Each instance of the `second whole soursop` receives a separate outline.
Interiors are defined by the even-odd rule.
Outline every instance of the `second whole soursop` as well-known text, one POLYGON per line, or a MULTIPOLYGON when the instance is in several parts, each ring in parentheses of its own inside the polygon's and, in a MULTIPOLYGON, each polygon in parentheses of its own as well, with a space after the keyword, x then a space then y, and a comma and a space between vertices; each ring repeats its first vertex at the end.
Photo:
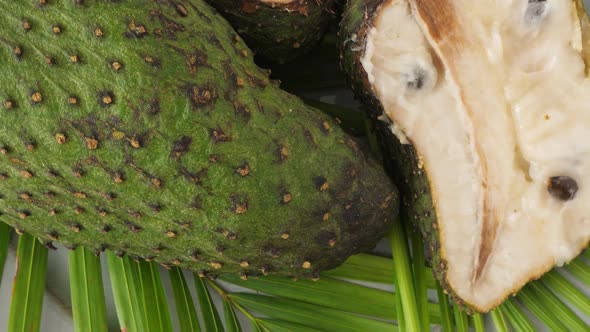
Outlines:
POLYGON ((281 63, 288 62, 309 51, 318 43, 328 29, 333 16, 332 7, 337 7, 334 0, 245 0, 241 1, 231 0, 208 0, 210 4, 218 10, 231 24, 257 55, 261 55, 265 59, 281 63))
POLYGON ((1 0, 0 5, 0 96, 3 105, 0 115, 0 219, 20 231, 31 233, 52 248, 55 241, 71 248, 82 245, 98 253, 105 250, 211 274, 231 272, 243 276, 272 273, 316 278, 319 271, 337 266, 350 255, 371 248, 390 226, 397 211, 397 193, 382 170, 361 153, 357 144, 342 132, 334 121, 305 106, 299 99, 279 90, 253 62, 251 53, 232 28, 203 1, 15 1, 1 0))
POLYGON ((383 141, 386 149, 396 151, 390 162, 405 176, 399 181, 404 197, 405 213, 420 226, 432 253, 434 273, 457 303, 479 311, 489 311, 528 282, 538 278, 553 267, 571 261, 590 241, 590 83, 588 68, 590 44, 588 19, 580 1, 562 0, 530 1, 404 0, 352 0, 342 24, 344 43, 343 63, 363 98, 384 113, 380 118, 388 139, 383 141))

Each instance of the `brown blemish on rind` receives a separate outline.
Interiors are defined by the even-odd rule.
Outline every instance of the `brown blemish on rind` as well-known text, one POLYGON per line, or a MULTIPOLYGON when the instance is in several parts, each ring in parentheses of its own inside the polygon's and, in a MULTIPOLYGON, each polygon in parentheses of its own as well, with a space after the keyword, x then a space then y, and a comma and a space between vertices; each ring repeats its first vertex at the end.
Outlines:
POLYGON ((214 103, 217 98, 216 88, 214 84, 210 84, 201 87, 197 85, 192 85, 188 87, 187 92, 188 97, 192 103, 195 108, 198 108, 209 105, 214 103))
POLYGON ((313 179, 313 181, 316 187, 319 191, 325 191, 329 188, 329 184, 327 179, 323 176, 318 176, 313 179))
POLYGON ((229 142, 233 139, 230 136, 226 135, 222 129, 218 128, 214 129, 210 129, 209 134, 210 132, 210 137, 213 141, 215 143, 225 142, 229 142))
POLYGON ((172 157, 176 159, 180 159, 183 155, 189 151, 189 148, 192 143, 192 138, 189 136, 183 136, 176 140, 175 142, 171 152, 172 157))
POLYGON ((22 22, 22 26, 25 31, 28 31, 32 29, 32 25, 30 21, 28 20, 23 20, 22 22))
POLYGON ((65 134, 61 133, 56 133, 55 135, 55 139, 58 144, 65 144, 66 142, 66 138, 65 134))
POLYGON ((104 37, 104 31, 101 27, 97 27, 94 29, 94 33, 95 37, 100 38, 104 37))
POLYGON ((281 198, 281 204, 287 204, 292 201, 292 199, 293 197, 291 193, 283 189, 281 192, 280 196, 281 198))
POLYGON ((10 110, 14 108, 16 108, 16 103, 15 101, 11 99, 8 99, 4 101, 4 106, 6 110, 10 110))
POLYGON ((100 91, 98 94, 98 102, 101 107, 106 107, 110 106, 115 103, 115 99, 114 94, 110 91, 100 91))
POLYGON ((68 104, 73 105, 78 105, 79 101, 79 98, 78 97, 74 95, 70 95, 68 98, 68 104))
POLYGON ((248 210, 248 202, 249 200, 247 195, 241 194, 232 194, 230 197, 231 207, 231 211, 232 211, 237 214, 243 214, 247 212, 248 210))
POLYGON ((245 161, 242 165, 237 167, 234 172, 242 177, 246 177, 246 176, 250 175, 250 167, 248 163, 246 162, 245 161))
POLYGON ((223 263, 219 262, 209 262, 208 265, 209 265, 213 268, 217 270, 222 268, 223 267, 223 263))
POLYGON ((285 161, 288 157, 289 156, 289 152, 286 146, 282 145, 279 145, 278 152, 279 163, 280 162, 285 161))
POLYGON ((93 138, 85 138, 86 143, 86 147, 90 150, 94 150, 98 148, 99 146, 99 142, 97 139, 93 138))
POLYGON ((43 100, 43 96, 41 92, 39 91, 33 91, 30 96, 32 104, 34 105, 42 102, 43 100))
POLYGON ((182 17, 186 17, 188 16, 188 12, 186 8, 181 4, 177 4, 179 3, 175 4, 175 8, 178 14, 182 17))
POLYGON ((139 39, 148 36, 148 32, 146 27, 144 25, 136 23, 134 19, 130 19, 127 25, 128 31, 124 33, 124 36, 128 38, 137 38, 139 39))
POLYGON ((19 171, 19 172, 23 177, 28 178, 32 178, 34 176, 32 172, 30 170, 22 169, 20 170, 19 171))
POLYGON ((110 67, 116 72, 117 72, 124 68, 124 64, 118 61, 113 61, 110 63, 110 67))

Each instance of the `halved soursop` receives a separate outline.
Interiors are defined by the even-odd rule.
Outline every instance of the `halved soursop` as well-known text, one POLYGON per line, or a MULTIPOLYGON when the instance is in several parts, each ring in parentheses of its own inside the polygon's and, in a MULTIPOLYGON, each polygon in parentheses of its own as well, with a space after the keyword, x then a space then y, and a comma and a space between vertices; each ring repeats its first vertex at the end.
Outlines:
POLYGON ((332 7, 335 1, 331 0, 208 0, 208 2, 222 14, 245 40, 248 45, 257 54, 268 60, 283 63, 290 61, 312 49, 325 34, 333 17, 332 7))
POLYGON ((202 274, 237 273, 243 276, 272 273, 315 278, 321 270, 335 267, 352 254, 372 247, 386 232, 397 212, 397 192, 382 169, 362 153, 357 143, 343 133, 335 122, 270 83, 267 73, 254 65, 251 52, 226 21, 203 1, 134 0, 126 1, 0 1, 0 104, 0 219, 22 232, 30 232, 51 248, 56 241, 72 249, 79 244, 99 253, 106 250, 202 272, 202 274))
POLYGON ((586 247, 590 238, 590 85, 585 62, 589 60, 588 19, 580 1, 562 0, 532 1, 405 0, 381 1, 349 1, 342 25, 343 64, 360 96, 373 106, 385 131, 383 144, 390 153, 390 163, 404 176, 398 180, 403 196, 405 214, 419 224, 433 254, 435 275, 459 303, 483 312, 492 309, 530 280, 536 279, 553 267, 570 261, 586 247))

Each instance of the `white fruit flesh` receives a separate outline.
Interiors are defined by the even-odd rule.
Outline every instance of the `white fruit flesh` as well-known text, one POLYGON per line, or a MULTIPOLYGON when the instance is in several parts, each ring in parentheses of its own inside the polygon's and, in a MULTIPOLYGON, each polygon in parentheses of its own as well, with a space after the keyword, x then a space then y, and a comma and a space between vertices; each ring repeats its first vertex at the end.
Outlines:
POLYGON ((447 261, 447 282, 458 296, 481 312, 494 307, 507 296, 555 265, 560 265, 574 258, 590 239, 590 81, 586 76, 582 52, 582 34, 574 2, 570 0, 527 1, 523 0, 388 0, 380 7, 368 36, 362 64, 387 116, 395 122, 394 131, 401 141, 407 140, 413 144, 428 174, 440 232, 441 257, 447 261), (550 190, 548 184, 553 177, 567 177, 570 197, 563 192, 563 182, 550 190))

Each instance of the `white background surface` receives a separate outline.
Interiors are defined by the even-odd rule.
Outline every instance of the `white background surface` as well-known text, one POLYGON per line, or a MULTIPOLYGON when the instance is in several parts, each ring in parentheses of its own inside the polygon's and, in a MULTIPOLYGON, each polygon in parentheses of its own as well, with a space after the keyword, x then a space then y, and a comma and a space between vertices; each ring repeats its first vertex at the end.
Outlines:
MULTIPOLYGON (((45 295, 41 328, 41 332, 68 332, 73 331, 73 324, 71 316, 71 306, 69 289, 68 266, 67 262, 68 258, 68 251, 60 247, 59 251, 50 251, 49 258, 47 276, 47 291, 45 295)), ((12 285, 12 280, 16 268, 15 263, 15 245, 13 245, 9 254, 0 286, 0 331, 5 331, 10 304, 12 285)), ((103 259, 103 278, 105 282, 105 295, 107 299, 107 313, 109 317, 110 325, 110 331, 118 331, 118 326, 113 304, 112 299, 112 293, 109 285, 105 259, 103 259)), ((171 310, 171 316, 174 321, 173 323, 176 327, 176 312, 173 298, 169 296, 168 302, 171 310)), ((172 293, 167 277, 168 273, 161 273, 166 289, 167 294, 171 295, 172 293)), ((590 9, 590 0, 584 0, 585 7, 590 9)), ((194 288, 189 281, 189 288, 194 288)), ((194 292, 192 298, 196 298, 194 292)), ((191 276, 186 274, 187 279, 191 276)), ((247 323, 242 326, 248 326, 247 323)))

